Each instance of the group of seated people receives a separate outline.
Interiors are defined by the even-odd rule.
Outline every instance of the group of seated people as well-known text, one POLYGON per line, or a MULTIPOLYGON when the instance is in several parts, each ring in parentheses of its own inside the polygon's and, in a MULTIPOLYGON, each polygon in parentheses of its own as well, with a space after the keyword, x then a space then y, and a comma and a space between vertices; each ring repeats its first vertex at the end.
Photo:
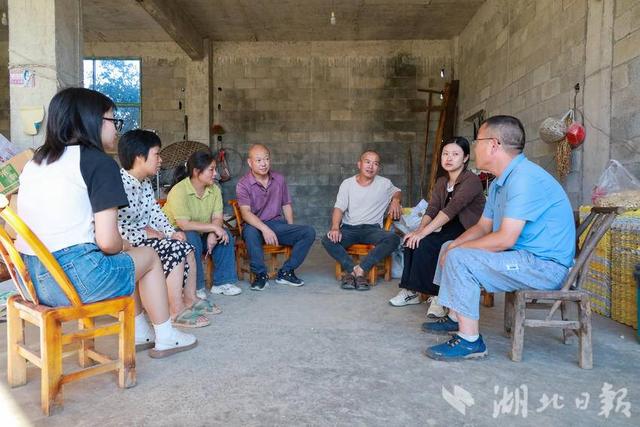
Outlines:
MULTIPOLYGON (((157 203, 149 178, 161 168, 160 139, 154 132, 137 129, 124 134, 117 145, 121 168, 103 151, 113 149, 123 121, 113 118, 114 102, 98 92, 80 87, 61 90, 50 102, 45 141, 21 173, 18 213, 55 256, 85 303, 131 294, 136 300, 135 345, 148 348, 151 357, 164 357, 196 346, 196 337, 175 327, 199 328, 210 324, 209 316, 222 312, 211 300, 211 295, 240 295, 236 271, 234 236, 223 226, 223 202, 220 188, 215 184, 216 162, 210 151, 195 152, 177 174, 163 208, 157 203), (214 265, 210 295, 206 290, 203 257, 210 257, 214 265)), ((422 328, 426 333, 452 335, 448 342, 426 348, 426 356, 440 360, 479 358, 488 354, 478 326, 480 291, 503 292, 526 288, 558 289, 573 262, 575 234, 571 206, 561 185, 546 171, 524 157, 525 132, 520 120, 510 116, 495 116, 483 121, 473 142, 476 166, 495 175, 486 203, 480 179, 467 168, 472 150, 466 138, 455 137, 445 142, 440 157, 441 175, 436 182, 419 228, 402 236, 383 228, 384 216, 401 217, 401 190, 379 174, 382 158, 373 150, 364 151, 357 162, 358 174, 344 180, 339 188, 328 232, 320 239, 324 248, 342 267, 341 289, 364 291, 371 289, 366 273, 401 245, 405 254, 399 293, 388 302, 395 308, 420 303, 424 295, 430 303, 422 328), (355 243, 373 244, 374 248, 356 264, 346 250, 355 243)), ((293 204, 284 176, 272 170, 269 148, 256 143, 248 152, 249 172, 237 182, 236 196, 244 224, 242 232, 253 277, 251 290, 262 291, 270 284, 262 245, 291 245, 291 254, 278 271, 275 282, 297 287, 305 284, 294 272, 306 258, 316 237, 313 227, 294 223, 293 204)), ((23 256, 40 300, 45 305, 56 306, 70 303, 26 243, 18 238, 16 245, 23 256)))

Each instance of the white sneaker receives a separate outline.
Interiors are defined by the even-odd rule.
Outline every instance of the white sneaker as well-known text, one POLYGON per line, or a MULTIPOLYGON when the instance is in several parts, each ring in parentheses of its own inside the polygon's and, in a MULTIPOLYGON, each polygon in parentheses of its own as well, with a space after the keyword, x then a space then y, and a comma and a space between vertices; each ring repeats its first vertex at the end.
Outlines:
POLYGON ((196 290, 196 294, 197 298, 202 299, 207 299, 207 293, 205 289, 204 288, 202 289, 198 289, 196 290))
POLYGON ((155 340, 155 333, 153 329, 146 319, 144 321, 136 322, 135 325, 135 341, 136 351, 147 349, 153 347, 155 340))
POLYGON ((416 304, 420 304, 420 298, 418 293, 403 288, 396 296, 389 300, 389 303, 393 306, 399 307, 403 306, 416 304))
POLYGON ((439 304, 438 297, 434 296, 427 299, 430 304, 427 313, 427 318, 442 318, 446 316, 448 312, 448 309, 439 304))
POLYGON ((233 284, 223 284, 225 285, 216 286, 212 286, 211 291, 212 294, 219 294, 228 296, 232 296, 240 294, 243 291, 239 287, 233 284))
POLYGON ((197 340, 194 335, 182 332, 172 326, 170 335, 161 339, 156 338, 155 348, 149 350, 149 356, 153 358, 163 358, 179 352, 185 351, 194 348, 197 344, 197 340))

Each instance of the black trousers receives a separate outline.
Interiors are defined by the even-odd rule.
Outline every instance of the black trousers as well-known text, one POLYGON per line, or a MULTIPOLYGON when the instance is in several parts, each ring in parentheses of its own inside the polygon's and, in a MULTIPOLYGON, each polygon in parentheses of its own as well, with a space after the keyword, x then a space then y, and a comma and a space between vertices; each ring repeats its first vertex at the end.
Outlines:
POLYGON ((435 272, 437 265, 440 248, 445 242, 455 239, 462 234, 465 230, 456 216, 451 221, 443 226, 440 232, 430 234, 424 238, 419 242, 419 246, 414 250, 404 246, 404 264, 402 277, 399 287, 407 289, 416 292, 425 293, 431 295, 438 295, 439 287, 433 283, 435 272))

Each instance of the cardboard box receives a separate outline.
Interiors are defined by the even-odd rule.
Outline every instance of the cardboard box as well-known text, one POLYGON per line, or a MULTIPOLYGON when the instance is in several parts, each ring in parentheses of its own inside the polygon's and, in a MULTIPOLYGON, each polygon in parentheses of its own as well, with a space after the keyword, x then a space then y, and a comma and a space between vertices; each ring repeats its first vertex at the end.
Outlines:
MULTIPOLYGON (((18 193, 15 193, 8 196, 9 203, 8 207, 12 210, 17 213, 17 207, 18 193)), ((14 240, 17 238, 17 234, 13 228, 3 221, 2 220, 3 226, 8 235, 14 240)))
POLYGON ((0 165, 0 193, 7 195, 17 192, 19 187, 19 176, 27 162, 32 159, 34 152, 31 148, 20 153, 6 162, 5 162, 0 165))

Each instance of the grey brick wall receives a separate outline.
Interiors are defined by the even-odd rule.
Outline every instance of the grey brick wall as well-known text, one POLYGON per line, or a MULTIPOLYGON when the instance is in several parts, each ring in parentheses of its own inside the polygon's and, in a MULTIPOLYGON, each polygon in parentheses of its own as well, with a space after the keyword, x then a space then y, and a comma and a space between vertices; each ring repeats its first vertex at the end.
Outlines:
MULTIPOLYGON (((554 174, 556 170, 554 159, 555 147, 539 140, 538 129, 541 122, 548 116, 560 116, 573 105, 573 85, 579 81, 584 88, 585 58, 586 0, 486 0, 456 41, 458 45, 457 69, 461 84, 460 90, 461 94, 458 127, 461 134, 472 135, 472 128, 462 120, 484 107, 487 116, 498 114, 511 114, 521 119, 526 127, 527 138, 526 155, 554 174)), ((581 151, 576 149, 573 156, 572 171, 563 183, 573 204, 578 205, 581 194, 581 151)), ((582 104, 582 93, 578 98, 578 109, 582 104)))
MULTIPOLYGON (((340 181, 355 174, 357 157, 365 149, 375 149, 381 153, 383 165, 381 175, 388 177, 404 191, 408 193, 408 150, 412 152, 414 179, 412 202, 417 202, 419 163, 424 144, 425 112, 411 112, 411 106, 426 98, 416 88, 443 87, 438 72, 443 65, 450 65, 450 42, 382 42, 352 43, 326 42, 320 43, 231 43, 214 46, 213 59, 214 122, 224 126, 223 144, 240 152, 246 160, 247 148, 254 143, 264 143, 272 149, 273 169, 286 174, 293 198, 297 221, 313 225, 319 233, 326 231, 340 181)), ((223 185, 225 199, 234 197, 236 179, 223 185)), ((409 202, 409 194, 404 194, 405 205, 409 202)))
POLYGON ((617 0, 616 5, 614 19, 613 63, 612 78, 611 146, 611 157, 620 160, 635 176, 640 177, 640 105, 638 101, 640 97, 640 1, 623 1, 617 0))

